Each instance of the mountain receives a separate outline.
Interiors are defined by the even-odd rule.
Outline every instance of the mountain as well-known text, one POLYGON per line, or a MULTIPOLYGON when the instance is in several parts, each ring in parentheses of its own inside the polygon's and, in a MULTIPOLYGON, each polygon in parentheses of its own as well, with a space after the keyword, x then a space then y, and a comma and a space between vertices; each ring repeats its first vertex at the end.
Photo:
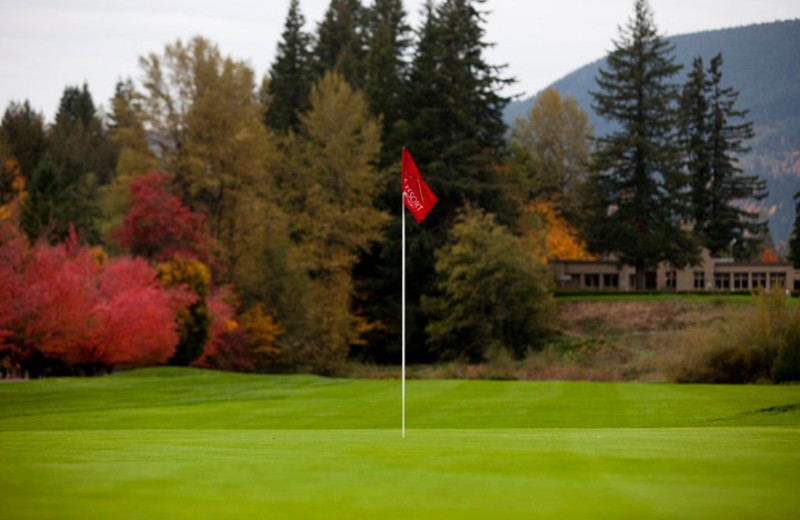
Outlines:
MULTIPOLYGON (((790 20, 674 36, 668 38, 675 46, 676 61, 684 66, 679 81, 683 82, 693 59, 700 55, 707 66, 711 58, 721 51, 723 58, 723 85, 734 87, 740 94, 737 105, 738 109, 749 109, 748 119, 753 120, 756 136, 749 144, 752 150, 740 159, 740 164, 747 174, 756 174, 768 181, 769 196, 759 206, 769 218, 770 231, 776 243, 783 246, 791 234, 794 217, 793 195, 800 190, 800 20, 790 20)), ((587 113, 597 136, 608 132, 608 124, 593 113, 589 91, 596 90, 595 77, 606 59, 601 59, 580 68, 550 85, 562 95, 574 97, 587 113)), ((505 115, 507 123, 512 124, 515 118, 524 116, 535 100, 535 96, 508 105, 505 115)))

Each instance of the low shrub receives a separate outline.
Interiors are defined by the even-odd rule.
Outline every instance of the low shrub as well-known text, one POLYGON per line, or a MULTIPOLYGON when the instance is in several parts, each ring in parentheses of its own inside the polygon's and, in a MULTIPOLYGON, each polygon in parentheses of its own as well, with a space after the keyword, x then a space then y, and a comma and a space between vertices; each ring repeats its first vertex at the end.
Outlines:
POLYGON ((675 381, 680 382, 740 384, 738 383, 777 382, 800 380, 800 309, 788 306, 781 290, 759 295, 756 301, 755 309, 736 322, 717 327, 710 336, 686 336, 683 351, 675 360, 672 374, 675 381))

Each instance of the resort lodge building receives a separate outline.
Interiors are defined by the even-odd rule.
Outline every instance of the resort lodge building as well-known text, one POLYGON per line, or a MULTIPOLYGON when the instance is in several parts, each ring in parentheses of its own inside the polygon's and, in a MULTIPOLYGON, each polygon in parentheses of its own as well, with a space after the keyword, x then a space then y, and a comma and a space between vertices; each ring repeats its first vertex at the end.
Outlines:
MULTIPOLYGON (((729 258, 714 258, 704 249, 699 265, 676 269, 668 264, 661 264, 655 269, 646 273, 645 290, 656 290, 690 292, 695 291, 753 291, 763 289, 781 288, 791 290, 800 288, 800 271, 796 271, 790 263, 737 262, 729 258)), ((628 266, 620 265, 614 257, 600 260, 553 260, 548 263, 555 274, 558 290, 582 290, 631 291, 635 290, 635 268, 628 266)))

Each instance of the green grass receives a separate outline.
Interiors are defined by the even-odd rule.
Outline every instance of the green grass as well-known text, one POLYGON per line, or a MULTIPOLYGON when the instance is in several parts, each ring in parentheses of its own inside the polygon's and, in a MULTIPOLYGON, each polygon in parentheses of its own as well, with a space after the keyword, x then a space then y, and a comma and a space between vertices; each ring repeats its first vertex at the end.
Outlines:
POLYGON ((256 376, 161 368, 92 379, 63 379, 0 383, 0 519, 361 518, 445 519, 480 518, 796 518, 800 505, 800 386, 724 386, 425 380, 408 382, 408 437, 399 437, 400 391, 399 381, 341 380, 302 376, 256 376))

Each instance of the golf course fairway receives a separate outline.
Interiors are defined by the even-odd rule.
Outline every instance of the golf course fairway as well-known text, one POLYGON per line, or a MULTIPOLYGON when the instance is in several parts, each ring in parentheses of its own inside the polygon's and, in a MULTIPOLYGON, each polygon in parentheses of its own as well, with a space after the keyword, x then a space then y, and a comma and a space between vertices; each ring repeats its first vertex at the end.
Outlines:
POLYGON ((154 368, 95 378, 66 378, 0 383, 0 519, 289 519, 293 518, 436 519, 598 519, 649 518, 800 519, 800 386, 734 386, 552 382, 418 380, 408 382, 407 436, 400 437, 400 382, 389 380, 346 380, 305 376, 243 375, 188 369, 154 368))

